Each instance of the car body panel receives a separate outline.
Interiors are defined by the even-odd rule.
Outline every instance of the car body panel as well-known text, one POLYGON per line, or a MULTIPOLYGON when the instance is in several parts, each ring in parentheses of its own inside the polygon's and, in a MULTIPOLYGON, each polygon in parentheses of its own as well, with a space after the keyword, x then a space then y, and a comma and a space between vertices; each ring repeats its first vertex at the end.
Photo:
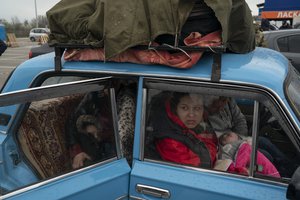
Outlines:
POLYGON ((283 186, 277 186, 248 180, 239 178, 229 177, 219 174, 209 174, 209 172, 193 170, 170 166, 163 165, 155 163, 136 161, 131 173, 130 188, 130 195, 134 197, 138 197, 146 199, 155 199, 153 196, 145 194, 141 194, 136 191, 137 184, 141 184, 170 191, 169 192, 172 199, 198 199, 200 198, 214 200, 222 199, 226 200, 235 199, 278 199, 285 199, 286 188, 283 186), (173 176, 175 172, 177 176, 173 176))
MULTIPOLYGON (((254 83, 259 85, 266 84, 271 88, 275 88, 278 83, 282 84, 283 80, 287 73, 287 69, 281 66, 287 64, 288 60, 281 55, 271 50, 262 48, 256 48, 256 50, 247 54, 226 54, 222 55, 222 61, 221 82, 226 80, 237 81, 247 83, 254 83), (272 76, 262 78, 264 73, 272 73, 272 76), (257 73, 258 70, 261 73, 257 73)), ((62 71, 72 71, 101 72, 116 74, 126 73, 134 75, 142 75, 162 77, 168 77, 194 79, 210 80, 211 74, 212 58, 209 56, 204 56, 196 65, 189 69, 180 69, 158 65, 149 65, 126 63, 102 62, 92 62, 94 61, 86 62, 64 62, 62 71)), ((54 53, 46 54, 38 58, 32 59, 26 61, 18 67, 13 75, 16 77, 24 73, 23 68, 27 69, 26 76, 28 73, 32 77, 40 72, 47 70, 52 71, 54 70, 54 53)), ((4 92, 12 91, 18 88, 7 89, 6 86, 3 91, 4 92)), ((14 80, 17 78, 11 78, 14 80)))
POLYGON ((299 71, 300 67, 300 57, 299 55, 300 53, 284 52, 282 52, 283 55, 287 57, 293 66, 299 71))
POLYGON ((57 180, 53 180, 48 184, 40 186, 38 185, 33 185, 31 189, 27 191, 20 194, 13 194, 9 195, 6 199, 15 200, 20 199, 24 200, 39 199, 70 199, 74 200, 89 199, 89 200, 102 198, 105 199, 119 199, 124 198, 128 196, 128 188, 130 168, 127 163, 125 159, 120 159, 122 160, 117 160, 104 165, 85 170, 80 173, 76 173, 57 180))
MULTIPOLYGON (((148 194, 154 191, 139 192, 136 186, 148 186, 155 189, 154 195, 160 195, 155 190, 169 191, 171 199, 273 199, 285 199, 287 184, 259 180, 238 175, 233 176, 225 173, 213 172, 202 169, 171 164, 164 164, 142 159, 144 143, 143 122, 144 118, 143 101, 144 80, 149 77, 158 79, 169 79, 175 81, 195 81, 201 83, 210 83, 215 86, 228 85, 247 87, 268 92, 275 98, 284 109, 288 118, 292 120, 296 127, 300 127, 300 123, 285 97, 284 88, 284 83, 289 71, 288 66, 288 60, 281 54, 271 49, 257 48, 252 52, 245 54, 236 54, 224 53, 222 57, 221 80, 216 83, 211 82, 211 75, 213 59, 211 55, 205 55, 196 65, 189 69, 180 69, 158 65, 149 65, 126 63, 104 62, 68 62, 62 61, 62 72, 54 72, 54 53, 45 54, 28 60, 17 67, 3 88, 2 93, 6 93, 18 91, 33 87, 36 79, 46 75, 59 73, 80 74, 87 73, 107 76, 119 75, 138 78, 137 99, 135 121, 135 129, 133 153, 133 165, 129 166, 125 158, 109 160, 105 163, 100 163, 87 168, 60 176, 16 191, 4 196, 5 199, 61 199, 125 199, 129 197, 136 199, 158 199, 148 194)), ((14 122, 22 110, 19 106, 0 107, 0 113, 13 116, 8 125, 0 125, 0 138, 1 152, 6 156, 1 158, 9 163, 6 170, 23 177, 24 182, 35 181, 35 173, 30 173, 28 166, 23 163, 15 170, 9 152, 16 150, 17 144, 13 143, 14 122)), ((24 183, 16 183, 21 185, 24 183)))

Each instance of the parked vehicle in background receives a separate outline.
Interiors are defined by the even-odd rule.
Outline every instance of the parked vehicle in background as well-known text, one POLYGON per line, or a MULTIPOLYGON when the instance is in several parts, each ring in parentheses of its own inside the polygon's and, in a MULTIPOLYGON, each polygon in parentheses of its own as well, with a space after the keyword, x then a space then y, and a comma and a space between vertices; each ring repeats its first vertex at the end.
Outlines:
POLYGON ((29 38, 32 42, 37 41, 38 41, 41 36, 46 35, 48 36, 50 33, 50 29, 46 28, 34 28, 32 29, 31 29, 29 34, 29 38))
POLYGON ((43 54, 49 53, 54 51, 54 48, 49 46, 48 43, 46 43, 39 46, 33 47, 32 47, 29 52, 29 59, 43 54))
POLYGON ((287 29, 285 30, 271 31, 267 31, 263 32, 265 41, 266 41, 266 47, 280 52, 287 57, 295 68, 300 72, 300 29, 287 29))

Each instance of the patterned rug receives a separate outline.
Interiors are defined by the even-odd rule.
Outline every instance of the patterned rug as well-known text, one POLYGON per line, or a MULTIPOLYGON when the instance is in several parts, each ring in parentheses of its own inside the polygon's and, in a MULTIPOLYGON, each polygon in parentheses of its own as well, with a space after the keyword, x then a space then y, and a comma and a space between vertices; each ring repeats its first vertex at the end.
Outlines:
POLYGON ((66 147, 65 134, 65 122, 69 115, 79 103, 83 95, 73 95, 75 96, 61 97, 32 103, 29 108, 24 118, 18 133, 18 137, 21 148, 28 159, 42 178, 46 178, 59 175, 71 170, 71 162, 68 151, 66 147))

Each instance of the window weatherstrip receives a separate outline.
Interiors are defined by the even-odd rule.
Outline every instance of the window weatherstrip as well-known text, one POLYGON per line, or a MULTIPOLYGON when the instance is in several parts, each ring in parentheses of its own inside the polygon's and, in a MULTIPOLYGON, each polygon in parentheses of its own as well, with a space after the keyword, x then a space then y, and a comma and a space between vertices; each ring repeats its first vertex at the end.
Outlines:
POLYGON ((259 105, 258 101, 255 101, 254 104, 253 122, 252 129, 252 147, 251 158, 249 172, 249 176, 253 178, 254 177, 254 173, 256 161, 256 157, 257 141, 257 136, 259 121, 258 123, 259 117, 259 105))
POLYGON ((118 119, 116 103, 115 92, 114 88, 110 88, 110 98, 111 102, 112 116, 113 122, 114 134, 116 145, 117 155, 118 159, 122 158, 123 157, 122 153, 120 140, 118 126, 118 119))
POLYGON ((18 92, 11 92, 3 94, 0 94, 0 107, 4 106, 8 106, 28 102, 38 101, 53 98, 70 95, 78 93, 97 91, 101 91, 106 87, 103 85, 99 85, 99 81, 103 81, 111 79, 109 78, 98 78, 100 79, 96 79, 85 81, 79 81, 71 83, 67 83, 59 84, 52 86, 47 86, 36 88, 32 88, 16 91, 18 92))
POLYGON ((141 145, 140 160, 144 160, 145 143, 145 136, 146 120, 146 113, 147 97, 147 89, 143 89, 142 96, 142 107, 141 124, 140 134, 141 140, 140 138, 141 145))

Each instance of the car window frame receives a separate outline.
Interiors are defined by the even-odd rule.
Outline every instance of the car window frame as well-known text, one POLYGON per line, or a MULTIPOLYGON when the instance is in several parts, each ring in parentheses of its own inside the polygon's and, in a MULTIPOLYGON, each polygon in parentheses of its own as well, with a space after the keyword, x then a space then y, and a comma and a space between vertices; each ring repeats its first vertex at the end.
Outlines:
MULTIPOLYGON (((107 76, 105 77, 89 79, 56 84, 43 86, 39 86, 32 88, 5 93, 0 94, 0 107, 5 107, 13 105, 17 107, 15 115, 11 117, 11 121, 15 121, 15 124, 10 124, 8 132, 16 133, 19 128, 21 122, 28 109, 31 102, 60 97, 81 93, 87 93, 89 92, 103 90, 104 88, 109 89, 110 93, 110 100, 112 115, 115 143, 116 145, 116 155, 113 157, 86 167, 69 172, 49 179, 42 179, 38 182, 32 184, 38 187, 67 176, 69 176, 87 170, 96 166, 102 165, 110 162, 116 160, 123 158, 121 150, 121 145, 119 136, 118 131, 118 121, 117 110, 114 87, 113 89, 112 85, 112 81, 115 79, 111 76, 107 76)), ((6 196, 14 195, 19 192, 22 192, 23 188, 18 188, 15 192, 10 190, 6 196)), ((25 188, 29 188, 26 185, 25 188)))
POLYGON ((46 99, 60 97, 72 94, 77 91, 77 92, 88 91, 93 91, 95 87, 96 88, 99 88, 98 81, 103 81, 113 78, 111 77, 105 77, 103 78, 97 78, 93 79, 76 81, 72 82, 53 84, 54 85, 38 86, 31 88, 25 89, 12 92, 2 93, 0 95, 0 106, 9 106, 15 104, 21 104, 27 102, 25 101, 30 102, 40 100, 44 100, 46 99), (88 85, 92 85, 94 87, 93 88, 89 90, 85 87, 88 85), (66 90, 68 89, 72 88, 71 89, 73 90, 66 90), (45 94, 49 94, 47 95, 45 97, 45 94))
MULTIPOLYGON (((273 106, 277 107, 272 110, 283 120, 289 120, 283 124, 289 124, 287 132, 288 136, 291 140, 295 138, 296 132, 293 121, 291 120, 287 110, 284 107, 279 98, 266 88, 255 85, 247 85, 232 83, 216 83, 195 81, 167 79, 145 78, 143 84, 143 110, 147 110, 147 89, 153 89, 183 92, 187 91, 191 93, 195 92, 215 95, 217 91, 222 91, 222 95, 237 98, 249 98, 255 101, 253 117, 253 124, 256 120, 257 124, 259 119, 258 110, 261 103, 269 108, 273 106), (198 87, 203 86, 205 87, 198 87)), ((257 180, 265 182, 270 182, 277 184, 287 184, 287 180, 278 181, 278 180, 273 181, 273 178, 262 177, 258 175, 254 175, 255 162, 256 158, 257 142, 253 141, 252 149, 256 149, 251 153, 251 163, 250 167, 251 173, 247 177, 236 174, 232 174, 224 172, 223 174, 231 176, 257 180)), ((139 160, 143 161, 147 161, 180 167, 208 171, 212 173, 221 173, 212 169, 205 169, 187 166, 184 166, 173 163, 145 158, 145 143, 142 142, 141 150, 139 160)), ((145 111, 142 119, 141 140, 145 142, 146 134, 146 113, 145 111)), ((293 142, 296 149, 300 152, 300 147, 298 142, 293 142)), ((252 134, 253 139, 256 140, 258 136, 258 132, 254 133, 253 129, 252 134)), ((258 125, 256 124, 256 130, 258 125)), ((279 123, 282 125, 283 122, 279 123)))

